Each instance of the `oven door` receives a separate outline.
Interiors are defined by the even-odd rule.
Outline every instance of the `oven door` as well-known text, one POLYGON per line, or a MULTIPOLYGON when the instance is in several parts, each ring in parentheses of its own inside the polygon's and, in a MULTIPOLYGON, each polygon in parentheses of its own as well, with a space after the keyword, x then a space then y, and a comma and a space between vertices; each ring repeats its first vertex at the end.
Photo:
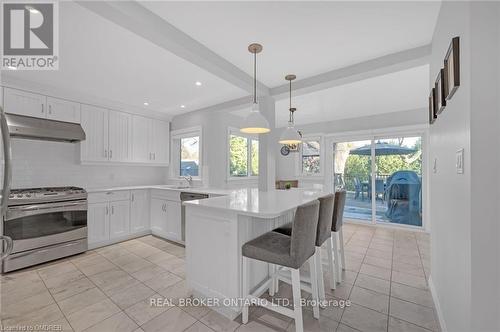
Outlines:
POLYGON ((6 218, 4 221, 4 234, 12 238, 14 244, 12 253, 15 253, 83 238, 87 238, 87 200, 27 205, 19 206, 12 206, 7 209, 6 218))

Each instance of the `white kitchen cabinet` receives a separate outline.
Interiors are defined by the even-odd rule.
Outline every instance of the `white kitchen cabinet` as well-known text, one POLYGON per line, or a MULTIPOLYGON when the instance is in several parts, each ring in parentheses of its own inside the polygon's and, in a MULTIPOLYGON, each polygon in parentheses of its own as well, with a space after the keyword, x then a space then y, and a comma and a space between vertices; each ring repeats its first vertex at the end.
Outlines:
POLYGON ((109 231, 111 240, 118 238, 122 238, 130 234, 130 201, 116 201, 109 203, 110 216, 109 219, 109 231))
POLYGON ((88 204, 87 218, 88 238, 88 243, 91 244, 104 242, 110 240, 110 228, 109 207, 107 202, 96 203, 88 204))
POLYGON ((117 162, 125 162, 132 161, 131 155, 132 147, 131 141, 132 135, 132 116, 126 113, 113 111, 109 111, 109 142, 108 151, 109 149, 108 157, 110 161, 117 162))
POLYGON ((166 203, 167 201, 163 199, 153 197, 151 200, 151 211, 150 216, 151 228, 152 232, 156 233, 163 236, 166 234, 167 226, 166 203))
POLYGON ((149 149, 150 133, 152 120, 148 118, 141 116, 134 115, 132 118, 132 157, 133 161, 138 162, 149 162, 152 158, 150 147, 149 149))
POLYGON ((131 193, 130 220, 130 232, 134 233, 146 231, 150 229, 150 217, 149 194, 149 190, 132 190, 131 193))
POLYGON ((166 229, 166 234, 167 238, 176 241, 182 241, 181 218, 181 202, 170 201, 166 200, 166 214, 167 218, 166 229))
POLYGON ((4 109, 6 113, 9 113, 34 117, 45 118, 46 116, 46 96, 41 95, 20 90, 13 89, 9 88, 4 88, 4 109))
POLYGON ((81 124, 86 134, 86 139, 80 143, 81 145, 81 160, 85 162, 99 162, 108 161, 108 118, 109 110, 106 109, 88 105, 82 105, 81 114, 81 124))
POLYGON ((162 121, 158 120, 152 120, 150 135, 151 135, 149 140, 150 144, 150 150, 152 158, 152 162, 158 164, 169 164, 169 147, 170 143, 169 122, 162 121))
POLYGON ((81 104, 74 102, 51 97, 47 97, 47 119, 55 120, 59 121, 75 123, 80 123, 81 119, 81 104))

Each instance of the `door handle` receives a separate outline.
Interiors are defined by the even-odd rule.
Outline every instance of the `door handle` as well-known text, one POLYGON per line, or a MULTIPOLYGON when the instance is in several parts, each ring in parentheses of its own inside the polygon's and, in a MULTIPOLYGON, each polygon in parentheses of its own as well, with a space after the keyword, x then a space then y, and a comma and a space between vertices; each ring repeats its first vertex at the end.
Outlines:
POLYGON ((13 242, 11 237, 4 235, 4 236, 0 236, 0 240, 4 241, 6 245, 5 249, 2 253, 0 257, 0 262, 12 253, 13 247, 13 242))

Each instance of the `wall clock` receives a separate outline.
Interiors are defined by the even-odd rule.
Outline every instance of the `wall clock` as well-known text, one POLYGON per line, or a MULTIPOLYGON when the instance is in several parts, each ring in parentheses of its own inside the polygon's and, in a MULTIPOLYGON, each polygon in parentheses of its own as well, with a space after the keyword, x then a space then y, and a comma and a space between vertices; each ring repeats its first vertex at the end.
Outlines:
POLYGON ((283 156, 285 156, 289 155, 290 151, 290 148, 286 145, 282 146, 282 147, 280 151, 283 156))

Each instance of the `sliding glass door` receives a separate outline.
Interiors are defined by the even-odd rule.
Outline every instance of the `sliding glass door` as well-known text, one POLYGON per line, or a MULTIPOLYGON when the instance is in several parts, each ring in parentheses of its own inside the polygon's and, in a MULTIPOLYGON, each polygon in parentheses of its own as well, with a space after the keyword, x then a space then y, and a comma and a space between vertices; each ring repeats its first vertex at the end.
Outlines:
POLYGON ((344 189, 348 192, 343 218, 370 223, 380 223, 406 225, 422 227, 422 136, 411 135, 398 137, 374 137, 368 140, 334 141, 333 150, 333 185, 335 189, 344 189))

